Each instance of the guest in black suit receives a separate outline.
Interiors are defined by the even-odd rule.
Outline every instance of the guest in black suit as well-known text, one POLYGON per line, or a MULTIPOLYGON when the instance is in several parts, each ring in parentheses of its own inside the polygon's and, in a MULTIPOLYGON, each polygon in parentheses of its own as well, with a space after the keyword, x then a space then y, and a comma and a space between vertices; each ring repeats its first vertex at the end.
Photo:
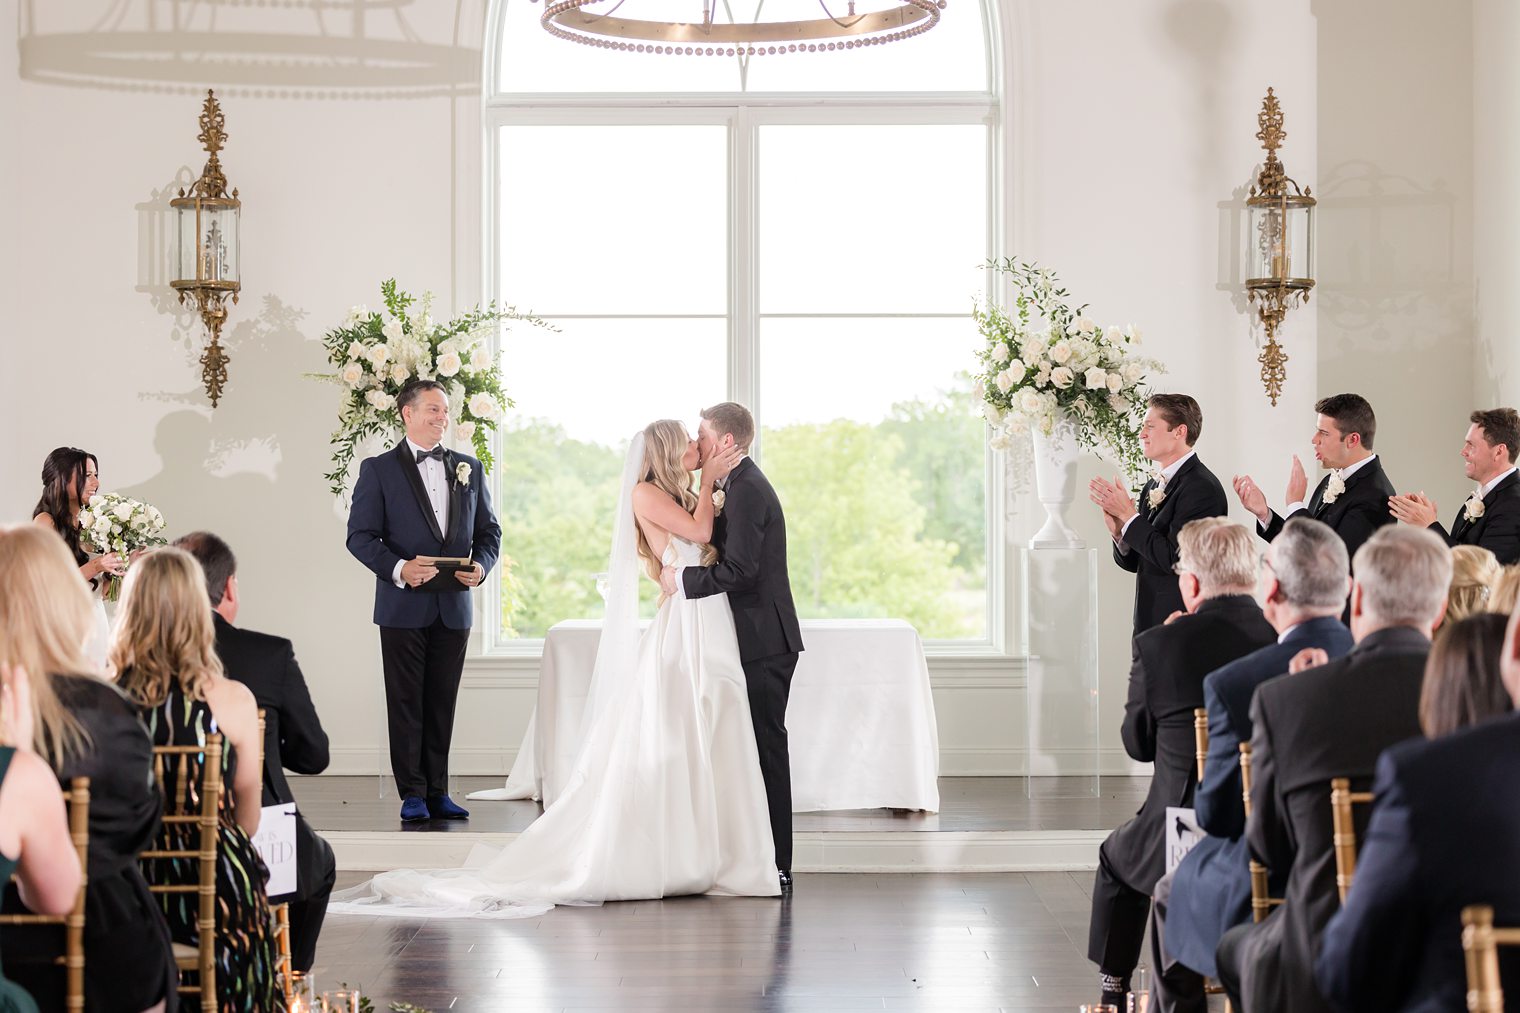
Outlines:
POLYGON ((1121 1004, 1141 951, 1152 889, 1164 871, 1164 819, 1167 806, 1189 806, 1196 785, 1193 710, 1203 703, 1203 678, 1216 668, 1273 641, 1276 635, 1253 597, 1257 559, 1249 531, 1220 517, 1191 521, 1180 533, 1177 582, 1188 613, 1136 636, 1122 736, 1128 754, 1138 761, 1155 763, 1148 796, 1137 814, 1103 841, 1093 893, 1088 955, 1099 967, 1104 1002, 1121 1004))
MULTIPOLYGON (((788 741, 785 723, 790 682, 804 644, 789 584, 784 513, 776 492, 754 461, 746 455, 723 480, 721 504, 714 520, 712 543, 720 558, 714 566, 666 567, 662 574, 662 590, 693 599, 726 592, 734 617, 741 662, 745 675, 762 776, 765 783, 777 865, 783 892, 792 890, 792 807, 788 741)), ((698 439, 702 462, 734 446, 747 453, 756 434, 752 414, 741 404, 725 402, 702 411, 698 439)))
MULTIPOLYGON (((1308 502, 1304 502, 1308 481, 1298 456, 1293 457, 1286 494, 1286 517, 1309 516, 1330 525, 1344 541, 1353 564, 1359 547, 1380 527, 1394 523, 1388 500, 1396 493, 1373 449, 1377 422, 1371 405, 1360 395, 1348 393, 1324 398, 1315 405, 1317 420, 1312 442, 1318 463, 1332 470, 1320 480, 1308 502)), ((1283 528, 1284 518, 1271 510, 1262 491, 1250 476, 1235 476, 1234 486, 1242 505, 1257 518, 1261 536, 1271 542, 1283 528)))
POLYGON ((1249 919, 1250 885, 1238 745, 1251 739, 1250 702, 1255 689, 1262 681, 1287 672, 1292 657, 1305 648, 1320 648, 1332 659, 1345 655, 1353 646, 1352 634, 1339 619, 1349 589, 1348 566, 1344 544, 1329 526, 1307 518, 1294 518, 1269 547, 1264 562, 1266 592, 1264 614, 1278 634, 1278 640, 1216 670, 1204 679, 1203 692, 1209 720, 1209 744, 1204 776, 1193 799, 1198 824, 1208 835, 1184 857, 1178 868, 1157 883, 1152 899, 1151 954, 1154 973, 1152 1004, 1163 1011, 1206 1011, 1202 977, 1218 975, 1213 954, 1224 931, 1249 919))
MULTIPOLYGON (((265 715, 262 780, 263 806, 295 802, 284 770, 307 775, 321 774, 329 764, 329 745, 290 640, 235 627, 240 604, 235 558, 229 546, 215 534, 197 531, 173 543, 193 555, 205 571, 216 634, 216 649, 227 676, 248 686, 265 715)), ((296 811, 297 885, 295 894, 271 899, 276 903, 289 899, 292 936, 292 967, 298 971, 310 971, 336 872, 333 850, 296 811)))
POLYGON ((1140 433, 1142 451, 1160 470, 1142 487, 1138 508, 1121 481, 1094 480, 1090 484, 1090 499, 1102 508, 1104 521, 1113 541, 1113 558, 1120 567, 1137 575, 1132 629, 1136 634, 1164 622, 1172 613, 1184 609, 1174 569, 1179 557, 1178 542, 1181 529, 1192 520, 1226 515, 1229 506, 1222 486, 1192 450, 1202 431, 1202 411, 1195 399, 1185 394, 1158 394, 1151 396, 1140 433))
MULTIPOLYGON (((1520 925, 1520 876, 1515 875, 1515 856, 1520 853, 1520 812, 1511 802, 1520 779, 1520 716, 1487 721, 1434 740, 1402 743, 1385 751, 1378 762, 1374 806, 1347 901, 1326 928, 1315 968, 1318 986, 1338 1009, 1354 1013, 1463 1010, 1467 991, 1459 912, 1470 903, 1494 906, 1497 925, 1520 925)), ((1520 614, 1510 619, 1498 666, 1513 704, 1520 705, 1520 614)), ((1501 970, 1509 1002, 1520 987, 1520 950, 1501 948, 1501 970)), ((1468 619, 1463 628, 1494 617, 1468 619)))
POLYGON ((1285 901, 1265 922, 1229 929, 1216 952, 1219 978, 1238 1008, 1255 1013, 1309 1013, 1330 1009, 1313 982, 1313 966, 1322 930, 1338 906, 1329 799, 1331 778, 1349 777, 1358 790, 1367 790, 1381 750, 1419 733, 1419 700, 1431 633, 1442 619, 1451 566, 1449 549, 1431 532, 1400 525, 1379 531, 1356 553, 1351 601, 1351 630, 1358 643, 1348 656, 1296 674, 1272 678, 1257 688, 1251 708, 1254 781, 1246 835, 1253 855, 1277 875, 1287 870, 1285 901))
POLYGON ((1465 476, 1478 486, 1455 515, 1450 532, 1438 522, 1436 504, 1421 493, 1393 496, 1390 509, 1399 521, 1432 529, 1452 546, 1475 545, 1492 551, 1502 566, 1520 562, 1520 480, 1515 463, 1520 447, 1520 414, 1510 407, 1472 412, 1462 451, 1465 476))

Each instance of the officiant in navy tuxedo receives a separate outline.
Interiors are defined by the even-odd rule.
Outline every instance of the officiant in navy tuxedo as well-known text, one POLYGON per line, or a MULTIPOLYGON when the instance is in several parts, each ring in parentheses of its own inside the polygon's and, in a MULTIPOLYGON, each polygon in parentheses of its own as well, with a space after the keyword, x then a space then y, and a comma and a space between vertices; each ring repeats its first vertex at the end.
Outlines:
POLYGON ((498 559, 501 534, 478 459, 442 447, 449 420, 449 401, 441 383, 413 378, 396 396, 406 437, 393 450, 362 461, 352 498, 347 537, 348 550, 376 575, 373 622, 380 628, 392 770, 402 799, 401 820, 466 819, 469 813, 448 798, 448 757, 458 690, 473 617, 471 589, 479 585, 498 559), (457 569, 418 557, 468 558, 471 564, 457 569))

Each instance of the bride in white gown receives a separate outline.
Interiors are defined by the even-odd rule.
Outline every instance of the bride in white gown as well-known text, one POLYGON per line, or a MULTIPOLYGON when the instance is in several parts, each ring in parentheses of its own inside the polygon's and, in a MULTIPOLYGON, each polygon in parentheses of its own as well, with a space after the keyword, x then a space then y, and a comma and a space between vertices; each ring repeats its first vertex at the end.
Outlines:
POLYGON ((500 852, 454 871, 389 871, 360 886, 334 894, 328 911, 418 917, 531 917, 557 904, 585 904, 697 894, 774 897, 780 893, 766 800, 731 611, 726 596, 663 600, 651 625, 640 636, 637 619, 639 570, 657 582, 661 564, 701 565, 712 534, 712 484, 738 462, 737 452, 703 464, 700 493, 690 489, 699 451, 680 423, 664 419, 635 434, 626 460, 613 537, 607 607, 576 758, 563 789, 546 812, 500 852))

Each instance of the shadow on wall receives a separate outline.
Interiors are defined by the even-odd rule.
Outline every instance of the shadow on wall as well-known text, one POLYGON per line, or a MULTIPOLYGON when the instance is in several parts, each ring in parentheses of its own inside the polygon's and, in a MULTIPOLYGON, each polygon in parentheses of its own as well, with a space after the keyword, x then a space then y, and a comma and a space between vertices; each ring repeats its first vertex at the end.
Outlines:
POLYGON ((109 90, 200 94, 208 83, 216 83, 223 97, 319 100, 386 100, 435 97, 472 97, 479 94, 481 52, 473 43, 477 29, 465 26, 467 17, 479 18, 480 0, 388 0, 331 0, 318 4, 257 3, 244 6, 176 0, 116 0, 92 3, 22 0, 19 12, 19 66, 22 79, 67 86, 109 90), (442 41, 424 40, 446 24, 450 37, 442 41))

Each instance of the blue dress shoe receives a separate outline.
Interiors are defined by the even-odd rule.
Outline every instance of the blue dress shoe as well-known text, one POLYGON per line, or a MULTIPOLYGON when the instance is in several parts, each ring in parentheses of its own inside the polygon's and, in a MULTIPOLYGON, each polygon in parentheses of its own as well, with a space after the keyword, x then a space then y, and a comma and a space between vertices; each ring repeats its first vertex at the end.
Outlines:
POLYGON ((413 795, 405 797, 400 812, 400 819, 404 822, 416 822, 428 820, 430 816, 429 807, 422 797, 413 795))
POLYGON ((427 799, 427 807, 433 819, 469 819, 469 812, 452 801, 446 794, 442 796, 432 796, 427 799))

